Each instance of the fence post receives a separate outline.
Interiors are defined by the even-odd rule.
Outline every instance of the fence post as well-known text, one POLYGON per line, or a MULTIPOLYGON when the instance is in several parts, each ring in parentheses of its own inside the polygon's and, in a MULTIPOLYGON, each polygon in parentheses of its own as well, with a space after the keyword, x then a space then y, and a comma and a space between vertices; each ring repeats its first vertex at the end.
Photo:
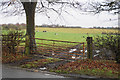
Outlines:
POLYGON ((87 37, 87 41, 86 39, 87 43, 87 58, 92 60, 93 58, 93 49, 92 46, 93 48, 92 44, 93 46, 92 41, 92 37, 87 37))

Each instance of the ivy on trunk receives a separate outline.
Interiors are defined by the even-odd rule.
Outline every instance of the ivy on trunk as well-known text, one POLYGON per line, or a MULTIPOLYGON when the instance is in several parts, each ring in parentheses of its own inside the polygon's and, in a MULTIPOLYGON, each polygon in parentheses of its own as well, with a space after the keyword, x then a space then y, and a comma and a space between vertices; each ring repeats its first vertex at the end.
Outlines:
POLYGON ((25 49, 25 54, 28 54, 26 55, 33 53, 34 53, 36 52, 36 48, 35 39, 32 38, 35 38, 35 10, 37 2, 22 2, 26 15, 26 25, 27 23, 26 28, 26 36, 25 49))

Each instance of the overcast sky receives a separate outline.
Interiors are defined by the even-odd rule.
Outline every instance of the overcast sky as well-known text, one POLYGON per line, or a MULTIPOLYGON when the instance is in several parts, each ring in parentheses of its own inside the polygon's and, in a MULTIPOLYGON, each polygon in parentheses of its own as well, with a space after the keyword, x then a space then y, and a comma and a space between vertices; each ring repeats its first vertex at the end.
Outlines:
MULTIPOLYGON (((57 24, 69 26, 74 26, 89 27, 97 26, 104 27, 118 27, 118 15, 114 15, 107 12, 99 13, 101 14, 96 14, 96 15, 88 13, 89 14, 81 14, 83 13, 77 10, 69 9, 66 10, 68 10, 70 14, 68 14, 64 12, 63 11, 62 16, 59 16, 55 13, 51 12, 50 11, 48 15, 51 17, 49 19, 46 15, 42 14, 36 14, 35 19, 35 23, 36 25, 49 24, 57 24)), ((25 15, 19 16, 9 16, 5 17, 4 14, 0 14, 0 24, 4 24, 13 23, 13 24, 18 23, 26 23, 26 20, 25 15)))

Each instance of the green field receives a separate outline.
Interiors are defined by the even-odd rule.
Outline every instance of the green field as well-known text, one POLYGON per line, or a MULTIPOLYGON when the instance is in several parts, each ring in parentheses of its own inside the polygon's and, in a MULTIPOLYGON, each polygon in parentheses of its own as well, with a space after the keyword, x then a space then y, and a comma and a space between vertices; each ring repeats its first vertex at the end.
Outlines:
MULTIPOLYGON (((98 35, 100 36, 104 35, 100 33, 105 32, 107 33, 112 32, 117 32, 117 30, 111 29, 95 29, 81 28, 36 28, 35 31, 35 37, 38 38, 44 39, 59 40, 66 41, 81 42, 86 42, 86 39, 89 35, 89 37, 93 37, 93 38, 98 35), (43 32, 43 31, 47 31, 48 32, 43 32)), ((5 30, 3 30, 2 33, 7 33, 7 31, 5 30)))
POLYGON ((35 37, 38 38, 45 39, 58 40, 68 41, 79 42, 84 42, 85 41, 87 36, 92 36, 93 37, 97 35, 100 35, 98 34, 87 34, 89 35, 82 33, 69 33, 55 32, 36 32, 36 33, 35 37))
POLYGON ((81 42, 85 42, 87 37, 90 36, 88 37, 93 37, 93 38, 98 35, 101 36, 103 35, 100 33, 104 32, 108 33, 109 32, 115 32, 118 30, 106 29, 92 29, 78 28, 36 28, 36 32, 35 37, 38 38, 46 39, 59 40, 68 41, 81 42), (43 32, 43 31, 47 31, 48 32, 43 32))

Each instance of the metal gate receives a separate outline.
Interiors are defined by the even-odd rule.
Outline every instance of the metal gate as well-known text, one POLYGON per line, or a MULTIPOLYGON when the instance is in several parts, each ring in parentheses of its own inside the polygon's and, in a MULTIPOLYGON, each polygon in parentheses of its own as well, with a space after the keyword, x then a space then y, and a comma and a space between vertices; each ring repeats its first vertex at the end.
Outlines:
POLYGON ((46 39, 34 38, 36 41, 37 48, 38 54, 45 55, 43 56, 55 57, 59 58, 72 59, 82 59, 86 57, 85 48, 85 42, 75 42, 67 41, 53 40, 46 39))

